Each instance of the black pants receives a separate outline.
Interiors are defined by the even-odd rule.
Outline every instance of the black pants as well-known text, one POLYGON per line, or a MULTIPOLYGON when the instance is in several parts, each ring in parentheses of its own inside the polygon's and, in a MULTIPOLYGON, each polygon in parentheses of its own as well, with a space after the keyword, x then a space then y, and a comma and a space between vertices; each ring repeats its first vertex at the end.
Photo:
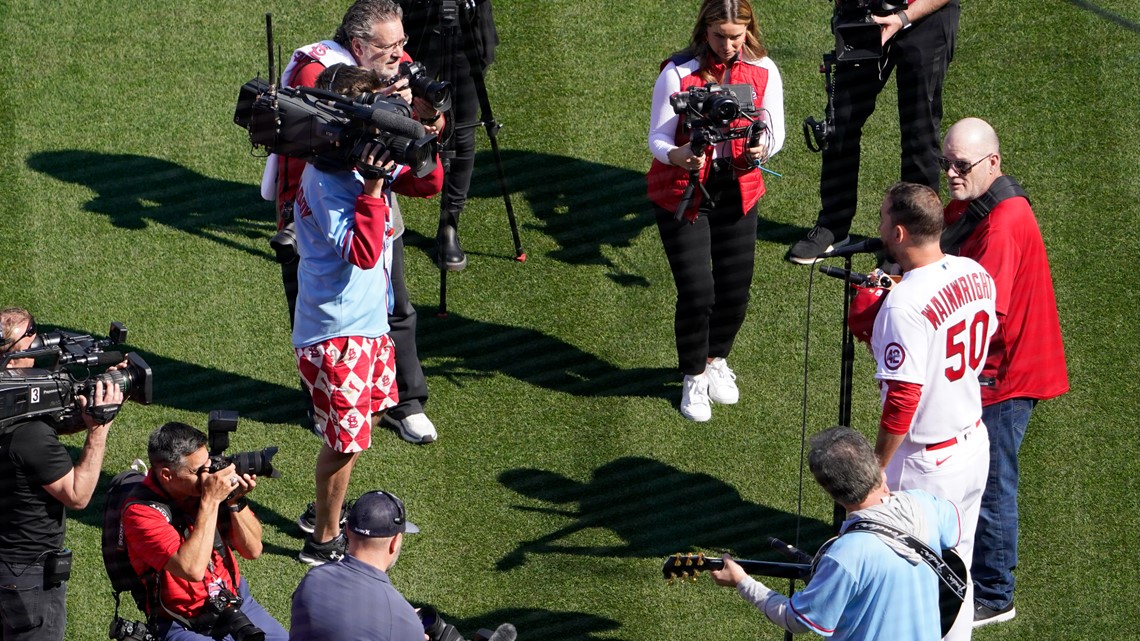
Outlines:
POLYGON ((679 370, 688 376, 704 372, 708 357, 727 357, 745 317, 749 300, 754 265, 757 222, 755 207, 743 216, 739 188, 729 171, 712 173, 706 187, 713 197, 715 207, 709 207, 707 200, 702 201, 699 215, 695 222, 674 219, 674 212, 655 206, 656 221, 677 289, 674 327, 679 370))
POLYGON ((456 224, 459 216, 465 207, 473 171, 475 156, 475 141, 479 111, 478 95, 469 63, 465 55, 455 55, 453 59, 455 81, 453 87, 452 124, 456 126, 453 131, 454 140, 453 144, 454 156, 451 160, 449 171, 445 174, 443 190, 441 196, 441 224, 456 224))
POLYGON ((937 160, 940 153, 940 132, 942 113, 942 91, 946 72, 954 51, 960 11, 957 3, 953 2, 895 36, 881 60, 858 64, 840 63, 835 67, 833 104, 835 109, 834 130, 827 150, 823 151, 820 187, 821 210, 816 224, 831 230, 839 240, 847 235, 856 211, 862 128, 876 107, 876 99, 894 70, 896 78, 901 139, 900 179, 939 189, 941 173, 937 160))
MULTIPOLYGON (((409 415, 422 412, 428 398, 428 389, 419 358, 415 339, 417 314, 410 300, 404 277, 404 247, 402 235, 392 242, 392 261, 393 311, 388 317, 390 329, 389 334, 394 343, 396 351, 396 379, 400 403, 388 411, 388 415, 398 420, 409 415)), ((295 260, 281 265, 283 286, 290 314, 290 325, 292 328, 298 290, 297 272, 299 261, 295 260)), ((311 404, 311 395, 305 390, 306 402, 311 404)))

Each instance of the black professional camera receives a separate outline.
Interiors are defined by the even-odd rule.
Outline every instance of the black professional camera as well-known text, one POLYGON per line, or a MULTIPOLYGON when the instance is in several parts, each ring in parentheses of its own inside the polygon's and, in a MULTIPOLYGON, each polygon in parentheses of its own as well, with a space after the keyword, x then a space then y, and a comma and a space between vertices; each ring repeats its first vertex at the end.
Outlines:
POLYGON ((451 109, 451 84, 445 81, 436 81, 427 75, 425 66, 419 62, 400 62, 399 73, 388 82, 392 84, 404 78, 408 79, 412 95, 426 100, 436 111, 443 112, 451 109))
POLYGON ((127 331, 121 323, 112 323, 109 339, 100 340, 87 335, 59 330, 39 333, 28 350, 0 355, 0 428, 31 418, 45 418, 55 423, 55 428, 65 431, 82 427, 76 397, 83 396, 88 400, 88 407, 92 408, 96 383, 101 381, 106 385, 118 385, 126 398, 145 405, 152 401, 151 369, 141 357, 134 353, 126 354, 127 367, 92 375, 90 368, 116 364, 125 360, 121 352, 105 351, 107 347, 125 341, 127 331), (8 361, 27 358, 50 360, 45 367, 7 369, 8 361))
POLYGON ((208 598, 203 611, 195 620, 197 630, 208 630, 207 634, 216 639, 221 639, 228 635, 235 641, 264 641, 265 633, 254 624, 250 620, 241 610, 243 599, 223 587, 221 590, 208 598))
POLYGON ((907 8, 909 0, 837 0, 833 21, 833 30, 836 39, 835 60, 840 63, 878 60, 883 52, 880 26, 872 20, 872 15, 884 17, 907 8))
POLYGON ((734 84, 724 85, 710 83, 703 87, 691 87, 688 91, 679 92, 670 97, 670 103, 675 113, 687 116, 691 122, 698 121, 725 128, 734 120, 746 114, 751 118, 756 115, 753 99, 752 87, 747 84, 734 84))
POLYGON ((229 444, 229 433, 236 431, 238 420, 238 413, 234 411, 214 410, 208 415, 209 462, 211 470, 216 471, 233 464, 237 475, 247 474, 278 479, 282 474, 272 466, 272 459, 279 449, 273 445, 260 451, 242 452, 230 455, 222 455, 229 444))
POLYGON ((258 78, 245 83, 240 89, 234 116, 234 123, 248 130, 251 144, 279 155, 301 159, 327 170, 347 170, 353 168, 364 145, 374 143, 380 146, 379 151, 387 151, 389 159, 409 167, 418 178, 434 171, 437 137, 426 133, 422 124, 413 119, 411 107, 399 97, 368 93, 354 101, 333 92, 312 88, 275 87, 258 78))
POLYGON ((129 621, 116 616, 110 624, 109 633, 109 638, 118 641, 158 641, 157 637, 151 633, 147 625, 138 621, 129 621))

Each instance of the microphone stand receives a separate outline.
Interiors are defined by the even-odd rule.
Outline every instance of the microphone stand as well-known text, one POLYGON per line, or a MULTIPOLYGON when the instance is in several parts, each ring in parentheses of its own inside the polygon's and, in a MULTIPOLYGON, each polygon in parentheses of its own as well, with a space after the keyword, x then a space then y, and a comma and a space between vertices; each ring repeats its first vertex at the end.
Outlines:
MULTIPOLYGON (((850 254, 844 257, 844 286, 843 307, 841 321, 842 335, 838 419, 837 425, 850 427, 852 397, 855 344, 854 337, 847 321, 854 293, 854 289, 845 283, 850 283, 852 270, 852 259, 850 254)), ((846 516, 846 511, 840 504, 835 503, 833 509, 833 527, 837 533, 846 516)))

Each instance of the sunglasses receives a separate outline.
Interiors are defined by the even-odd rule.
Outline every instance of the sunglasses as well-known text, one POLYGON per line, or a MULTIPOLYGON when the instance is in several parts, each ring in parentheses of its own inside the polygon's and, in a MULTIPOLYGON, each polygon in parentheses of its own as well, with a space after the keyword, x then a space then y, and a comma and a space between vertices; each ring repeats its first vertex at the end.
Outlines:
POLYGON ((26 330, 22 335, 13 337, 12 339, 0 341, 0 346, 6 347, 10 348, 4 351, 11 351, 11 347, 23 339, 29 337, 34 336, 37 332, 37 328, 34 317, 29 316, 28 324, 26 330))
POLYGON ((988 154, 974 163, 963 160, 951 160, 943 156, 938 157, 938 163, 942 171, 946 172, 953 168, 958 175, 963 177, 969 174, 972 169, 977 165, 995 154, 988 154))

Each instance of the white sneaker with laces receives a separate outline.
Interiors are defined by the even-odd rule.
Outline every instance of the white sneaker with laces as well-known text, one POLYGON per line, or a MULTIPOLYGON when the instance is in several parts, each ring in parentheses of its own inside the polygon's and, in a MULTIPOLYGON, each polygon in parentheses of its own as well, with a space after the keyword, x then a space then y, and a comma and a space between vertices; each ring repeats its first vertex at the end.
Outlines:
POLYGON ((705 374, 708 379, 708 395, 713 402, 721 404, 736 404, 739 399, 739 390, 735 382, 736 374, 728 367, 726 359, 718 357, 708 364, 705 374))
POLYGON ((392 420, 400 436, 406 441, 414 443, 430 443, 436 441, 438 437, 434 424, 424 413, 411 414, 400 420, 392 420))
POLYGON ((707 374, 685 375, 683 382, 683 390, 680 411, 686 418, 698 422, 705 422, 711 419, 711 406, 709 400, 709 380, 707 374))

